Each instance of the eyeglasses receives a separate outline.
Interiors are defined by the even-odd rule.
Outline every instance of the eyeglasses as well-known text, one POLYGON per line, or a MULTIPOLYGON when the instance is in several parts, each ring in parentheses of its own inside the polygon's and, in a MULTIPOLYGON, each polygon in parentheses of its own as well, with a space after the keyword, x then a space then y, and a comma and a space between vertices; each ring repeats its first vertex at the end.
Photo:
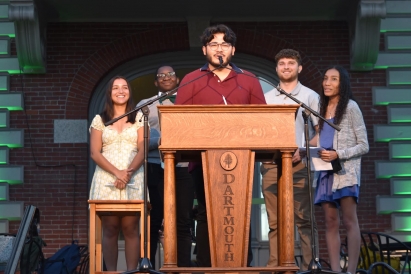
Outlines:
POLYGON ((231 44, 229 43, 223 43, 219 44, 214 42, 213 43, 209 43, 207 44, 210 48, 211 50, 215 51, 217 50, 220 45, 222 47, 220 48, 224 51, 228 51, 231 46, 231 44))
POLYGON ((163 73, 159 73, 155 76, 157 76, 157 79, 164 79, 166 76, 171 78, 175 76, 176 73, 173 71, 174 72, 163 73))

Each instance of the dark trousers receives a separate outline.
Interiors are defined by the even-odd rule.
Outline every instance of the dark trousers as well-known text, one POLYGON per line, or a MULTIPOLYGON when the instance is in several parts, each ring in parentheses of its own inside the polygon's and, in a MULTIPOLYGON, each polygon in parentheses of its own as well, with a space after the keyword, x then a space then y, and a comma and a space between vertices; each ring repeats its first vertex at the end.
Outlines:
MULTIPOLYGON (((207 221, 206 202, 204 184, 203 170, 201 166, 197 166, 190 172, 193 178, 198 206, 197 224, 196 233, 196 240, 197 262, 198 267, 211 267, 211 259, 209 242, 208 225, 207 221)), ((250 235, 248 249, 247 265, 250 266, 253 256, 251 248, 251 226, 250 228, 250 235)))
MULTIPOLYGON (((191 232, 192 220, 191 216, 194 197, 194 188, 192 178, 188 171, 188 167, 176 167, 175 171, 176 181, 176 191, 177 237, 177 265, 180 267, 189 267, 191 263, 191 255, 192 237, 191 232)), ((152 210, 150 212, 151 223, 150 230, 150 260, 153 266, 155 266, 155 257, 157 250, 159 231, 161 227, 164 216, 164 171, 160 164, 148 163, 148 188, 152 210)))

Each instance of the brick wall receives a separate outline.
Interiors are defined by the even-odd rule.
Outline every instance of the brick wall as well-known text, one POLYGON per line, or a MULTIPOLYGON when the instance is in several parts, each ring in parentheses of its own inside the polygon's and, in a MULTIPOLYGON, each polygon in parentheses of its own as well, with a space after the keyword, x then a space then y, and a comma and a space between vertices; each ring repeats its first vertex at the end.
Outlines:
MULTIPOLYGON (((87 186, 88 152, 88 144, 53 144, 53 119, 88 119, 88 106, 92 91, 107 72, 121 64, 138 57, 166 51, 185 50, 189 48, 187 27, 185 23, 50 23, 47 27, 47 74, 41 75, 11 76, 11 91, 24 91, 25 97, 25 112, 13 112, 10 119, 10 128, 27 128, 26 120, 30 128, 25 134, 25 148, 10 150, 10 163, 25 166, 25 183, 21 185, 13 185, 10 189, 11 200, 22 201, 35 205, 41 210, 41 234, 49 246, 45 249, 47 257, 72 239, 79 239, 81 244, 87 244, 87 234, 88 215, 87 204, 88 190, 87 186)), ((333 64, 341 64, 349 68, 349 45, 347 24, 343 22, 293 22, 249 23, 227 22, 238 35, 237 51, 273 60, 275 54, 281 49, 287 47, 299 50, 303 57, 303 70, 300 77, 302 83, 317 91, 321 81, 321 74, 326 67, 333 64)), ((362 73, 351 73, 354 92, 363 110, 368 130, 370 145, 370 153, 363 158, 363 177, 358 212, 361 229, 385 231, 390 228, 390 216, 375 216, 375 194, 389 194, 389 182, 382 180, 375 180, 374 169, 374 160, 388 158, 388 144, 374 144, 372 126, 376 123, 386 123, 386 107, 372 106, 372 86, 386 86, 385 70, 362 73)), ((316 207, 316 216, 318 221, 322 254, 326 254, 324 239, 324 226, 321 209, 316 207)), ((19 222, 11 222, 10 231, 17 231, 19 222)))

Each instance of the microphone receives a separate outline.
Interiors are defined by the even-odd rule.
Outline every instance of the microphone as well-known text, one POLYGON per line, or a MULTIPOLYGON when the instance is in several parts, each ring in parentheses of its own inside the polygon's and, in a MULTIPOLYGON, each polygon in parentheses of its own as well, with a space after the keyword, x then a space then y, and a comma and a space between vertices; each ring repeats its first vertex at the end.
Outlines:
POLYGON ((223 67, 223 60, 221 56, 218 56, 219 62, 220 63, 220 67, 223 67))

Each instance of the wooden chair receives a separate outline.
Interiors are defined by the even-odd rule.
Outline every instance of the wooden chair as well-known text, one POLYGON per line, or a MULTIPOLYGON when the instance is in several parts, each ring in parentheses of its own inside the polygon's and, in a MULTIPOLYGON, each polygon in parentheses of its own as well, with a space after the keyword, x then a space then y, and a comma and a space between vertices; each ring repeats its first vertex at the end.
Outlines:
MULTIPOLYGON (((144 200, 89 200, 88 202, 90 206, 90 230, 89 235, 90 239, 89 248, 90 252, 89 263, 90 274, 94 274, 97 272, 102 272, 102 233, 101 216, 107 215, 128 216, 138 213, 140 214, 140 223, 141 257, 149 258, 150 252, 149 248, 150 230, 147 228, 147 254, 144 254, 144 238, 145 240, 144 229, 145 224, 144 215, 145 214, 144 207, 144 200)), ((148 213, 147 226, 150 227, 150 218, 148 213)))
POLYGON ((80 246, 80 251, 81 257, 77 270, 76 274, 88 274, 89 272, 89 259, 90 255, 88 250, 88 246, 80 246))

